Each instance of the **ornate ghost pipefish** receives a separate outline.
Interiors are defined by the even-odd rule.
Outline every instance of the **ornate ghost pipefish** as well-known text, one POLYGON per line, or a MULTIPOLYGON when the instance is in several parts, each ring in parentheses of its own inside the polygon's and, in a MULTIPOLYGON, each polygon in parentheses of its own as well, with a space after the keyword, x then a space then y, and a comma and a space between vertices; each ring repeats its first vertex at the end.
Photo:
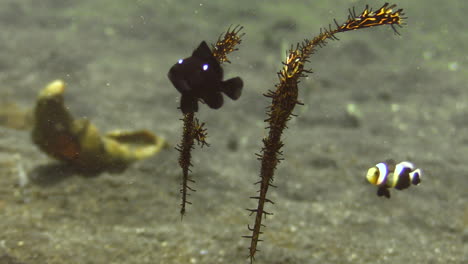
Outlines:
POLYGON ((390 25, 396 34, 398 34, 394 26, 403 24, 404 19, 402 9, 392 10, 396 5, 390 5, 386 2, 382 7, 375 11, 373 11, 367 6, 360 15, 356 15, 354 9, 350 10, 350 13, 346 22, 340 25, 335 21, 336 26, 334 30, 330 24, 328 28, 322 28, 319 35, 311 39, 305 39, 302 43, 298 43, 295 48, 292 46, 288 52, 286 60, 283 64, 283 68, 278 72, 279 82, 276 86, 276 90, 270 90, 264 95, 272 100, 267 112, 267 117, 264 122, 267 122, 268 135, 263 140, 263 146, 258 156, 261 162, 260 179, 255 183, 260 185, 257 195, 250 197, 258 202, 255 208, 247 209, 251 214, 255 215, 254 225, 247 227, 251 234, 243 237, 250 238, 249 256, 252 263, 257 251, 257 245, 260 240, 260 236, 262 233, 261 229, 266 226, 262 222, 263 218, 272 213, 265 211, 265 203, 273 203, 273 201, 267 198, 267 194, 269 187, 274 187, 273 182, 273 177, 277 166, 281 159, 283 145, 281 137, 287 123, 293 115, 292 112, 297 104, 301 104, 298 98, 298 84, 301 78, 305 77, 307 73, 311 73, 310 70, 305 69, 305 64, 317 48, 326 45, 327 39, 336 40, 335 33, 350 31, 382 25, 390 25))
POLYGON ((238 49, 235 47, 241 43, 241 38, 245 33, 239 34, 243 27, 241 26, 236 26, 231 31, 230 27, 225 34, 220 36, 216 44, 210 49, 204 40, 198 47, 194 50, 191 57, 181 59, 169 70, 168 77, 176 89, 181 93, 180 108, 183 114, 183 131, 181 143, 177 145, 176 150, 180 151, 179 160, 179 164, 182 169, 182 180, 180 192, 182 196, 181 200, 181 218, 185 214, 186 208, 186 204, 192 204, 187 200, 188 191, 196 191, 189 186, 189 182, 194 184, 194 180, 189 175, 191 164, 191 151, 194 147, 195 140, 201 147, 210 145, 206 142, 207 133, 204 127, 205 123, 200 123, 195 114, 198 110, 198 100, 203 102, 213 109, 219 109, 223 104, 223 93, 233 100, 237 100, 240 97, 243 85, 242 79, 238 77, 233 78, 223 81, 223 70, 221 66, 222 62, 229 62, 226 55, 238 49))

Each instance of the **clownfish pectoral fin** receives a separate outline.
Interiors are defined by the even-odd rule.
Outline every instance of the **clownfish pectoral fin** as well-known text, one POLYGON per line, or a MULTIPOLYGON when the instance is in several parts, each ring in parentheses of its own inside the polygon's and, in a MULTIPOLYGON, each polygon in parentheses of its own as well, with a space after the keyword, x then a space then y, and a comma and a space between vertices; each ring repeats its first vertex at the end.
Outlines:
POLYGON ((182 95, 181 98, 180 104, 180 108, 183 114, 185 114, 198 111, 198 105, 197 98, 193 97, 194 96, 182 95))
POLYGON ((222 82, 221 89, 221 91, 227 95, 227 96, 233 100, 237 100, 241 95, 243 86, 243 82, 241 78, 239 77, 235 77, 222 82))
POLYGON ((203 100, 210 108, 215 109, 219 109, 223 104, 223 97, 221 93, 217 92, 212 94, 211 94, 203 98, 203 100))
POLYGON ((377 193, 378 196, 386 196, 384 197, 389 198, 391 197, 388 188, 386 188, 380 187, 382 188, 378 188, 377 193))
POLYGON ((209 59, 214 58, 210 48, 209 48, 208 44, 204 41, 202 41, 198 47, 193 51, 192 56, 195 57, 202 59, 209 59))

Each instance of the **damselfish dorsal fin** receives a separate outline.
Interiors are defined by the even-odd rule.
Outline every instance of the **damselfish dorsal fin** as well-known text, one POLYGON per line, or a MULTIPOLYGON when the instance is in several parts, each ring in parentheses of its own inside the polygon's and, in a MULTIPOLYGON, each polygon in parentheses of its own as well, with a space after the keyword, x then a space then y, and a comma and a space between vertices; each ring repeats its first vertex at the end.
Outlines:
POLYGON ((202 41, 198 47, 193 51, 192 55, 193 57, 197 57, 203 59, 214 59, 211 50, 205 41, 202 41))

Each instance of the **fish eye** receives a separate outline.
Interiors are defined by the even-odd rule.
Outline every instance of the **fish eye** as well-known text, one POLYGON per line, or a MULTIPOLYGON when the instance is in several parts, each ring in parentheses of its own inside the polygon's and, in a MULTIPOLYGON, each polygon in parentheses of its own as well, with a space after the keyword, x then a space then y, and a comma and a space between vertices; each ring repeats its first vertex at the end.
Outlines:
POLYGON ((208 64, 204 64, 202 67, 203 71, 207 71, 209 67, 209 65, 208 64))
POLYGON ((184 60, 183 59, 179 59, 178 62, 178 64, 182 64, 184 60))

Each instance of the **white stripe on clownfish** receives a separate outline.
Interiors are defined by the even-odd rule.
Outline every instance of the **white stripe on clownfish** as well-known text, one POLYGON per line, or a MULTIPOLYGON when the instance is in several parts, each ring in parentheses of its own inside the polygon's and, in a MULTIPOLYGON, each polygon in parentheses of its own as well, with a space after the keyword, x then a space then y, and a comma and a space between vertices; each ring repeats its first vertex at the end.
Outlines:
POLYGON ((387 164, 383 163, 379 163, 374 167, 377 167, 379 173, 378 178, 376 184, 377 186, 381 186, 386 184, 389 172, 388 169, 387 164))

